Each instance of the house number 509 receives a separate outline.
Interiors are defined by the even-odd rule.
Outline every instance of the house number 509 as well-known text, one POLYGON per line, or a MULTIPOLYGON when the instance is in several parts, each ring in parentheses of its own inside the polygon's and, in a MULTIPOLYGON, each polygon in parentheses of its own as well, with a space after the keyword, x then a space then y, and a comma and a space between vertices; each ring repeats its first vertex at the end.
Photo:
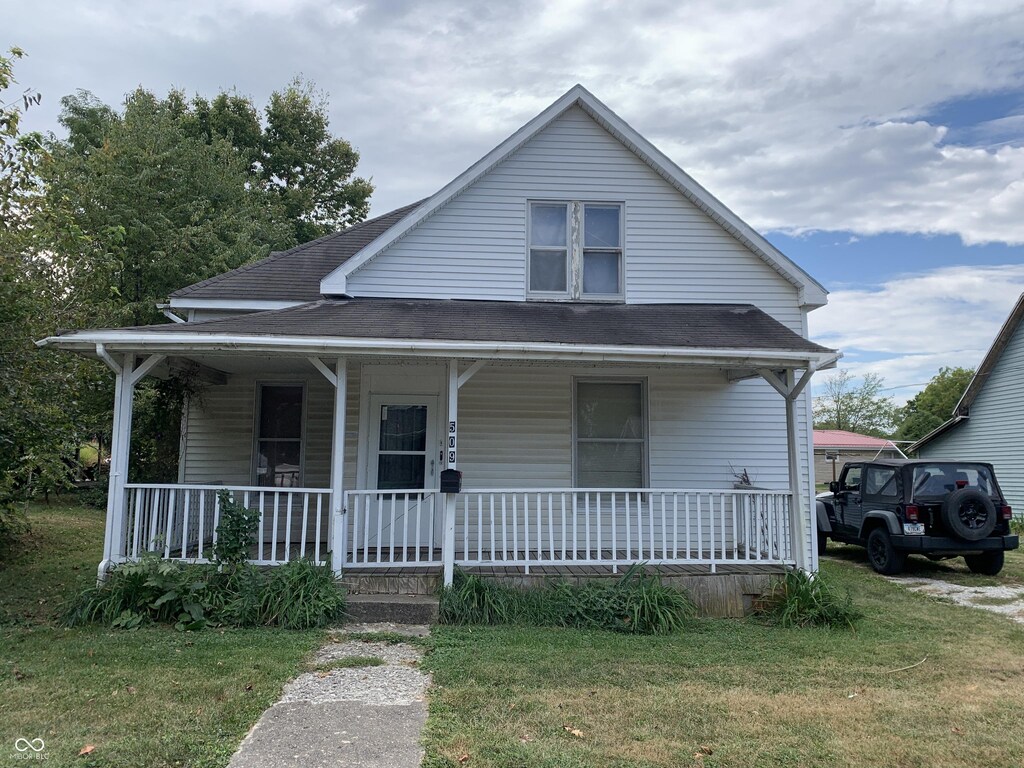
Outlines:
POLYGON ((456 420, 449 421, 448 436, 448 443, 447 447, 448 451, 448 463, 450 466, 454 466, 456 462, 457 428, 456 420))

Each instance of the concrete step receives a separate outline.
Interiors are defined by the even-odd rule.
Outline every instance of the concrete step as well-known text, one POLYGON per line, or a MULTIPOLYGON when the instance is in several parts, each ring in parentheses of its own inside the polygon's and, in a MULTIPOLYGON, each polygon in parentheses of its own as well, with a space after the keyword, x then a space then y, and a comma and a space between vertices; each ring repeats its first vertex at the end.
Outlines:
POLYGON ((436 623, 438 612, 438 598, 424 595, 349 594, 347 598, 348 622, 389 622, 399 624, 412 624, 427 625, 436 623))
POLYGON ((419 595, 432 596, 440 590, 442 580, 441 573, 423 573, 381 574, 370 572, 363 573, 347 571, 342 576, 342 584, 349 595, 419 595))

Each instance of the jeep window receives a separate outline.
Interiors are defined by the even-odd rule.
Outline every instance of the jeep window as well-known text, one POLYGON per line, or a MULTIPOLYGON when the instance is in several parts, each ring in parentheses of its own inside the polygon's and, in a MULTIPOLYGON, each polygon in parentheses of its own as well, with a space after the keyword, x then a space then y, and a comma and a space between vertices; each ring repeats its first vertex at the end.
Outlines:
POLYGON ((867 467, 865 475, 864 490, 865 495, 892 498, 897 498, 896 471, 893 467, 873 467, 867 467))
POLYGON ((845 470, 841 482, 841 490, 846 491, 857 491, 860 489, 862 468, 859 464, 855 466, 848 466, 845 470))
POLYGON ((914 467, 912 485, 914 498, 942 497, 960 488, 968 487, 977 489, 994 499, 999 499, 999 494, 989 469, 983 465, 948 462, 922 465, 914 467))

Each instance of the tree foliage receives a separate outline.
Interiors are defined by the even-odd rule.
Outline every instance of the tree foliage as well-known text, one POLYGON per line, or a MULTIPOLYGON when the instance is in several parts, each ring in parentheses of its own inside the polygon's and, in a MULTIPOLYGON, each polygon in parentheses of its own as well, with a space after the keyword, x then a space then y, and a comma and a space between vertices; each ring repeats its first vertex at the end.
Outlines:
MULTIPOLYGON (((371 185, 353 174, 359 156, 346 141, 330 135, 326 103, 313 87, 297 81, 275 95, 262 113, 249 99, 227 91, 210 100, 173 91, 162 97, 139 87, 117 108, 106 105, 84 90, 62 99, 60 120, 67 136, 21 135, 18 124, 22 112, 39 99, 32 91, 10 98, 14 61, 23 54, 16 50, 0 60, 0 317, 3 331, 0 384, 7 396, 0 408, 0 492, 25 494, 66 485, 73 472, 79 444, 96 435, 109 445, 113 376, 100 364, 64 353, 37 350, 32 342, 63 328, 134 325, 164 321, 156 308, 171 292, 366 216, 371 185)), ((133 479, 164 480, 175 477, 182 398, 189 390, 187 382, 145 379, 137 395, 133 435, 133 479)))
POLYGON ((891 397, 881 395, 884 379, 874 374, 866 374, 858 385, 848 370, 842 370, 825 380, 822 394, 813 399, 814 428, 844 430, 879 437, 889 437, 895 428, 900 410, 891 397))
POLYGON ((901 422, 895 437, 900 440, 915 441, 934 430, 952 417, 955 408, 974 375, 974 370, 961 367, 943 367, 930 381, 926 387, 906 404, 901 411, 901 422))

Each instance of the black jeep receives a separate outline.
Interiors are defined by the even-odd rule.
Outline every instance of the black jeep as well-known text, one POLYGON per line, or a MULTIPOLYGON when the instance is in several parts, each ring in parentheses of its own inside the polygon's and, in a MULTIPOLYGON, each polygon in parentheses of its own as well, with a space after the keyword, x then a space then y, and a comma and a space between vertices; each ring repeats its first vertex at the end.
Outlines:
POLYGON ((976 462, 909 460, 878 460, 870 462, 846 464, 838 481, 830 482, 830 493, 819 495, 817 501, 818 552, 824 554, 828 539, 866 547, 871 568, 882 574, 895 574, 901 571, 908 553, 922 554, 934 560, 963 556, 970 571, 994 576, 1003 568, 1004 551, 1019 547, 1018 536, 1010 534, 1011 511, 996 481, 992 465, 976 462))

